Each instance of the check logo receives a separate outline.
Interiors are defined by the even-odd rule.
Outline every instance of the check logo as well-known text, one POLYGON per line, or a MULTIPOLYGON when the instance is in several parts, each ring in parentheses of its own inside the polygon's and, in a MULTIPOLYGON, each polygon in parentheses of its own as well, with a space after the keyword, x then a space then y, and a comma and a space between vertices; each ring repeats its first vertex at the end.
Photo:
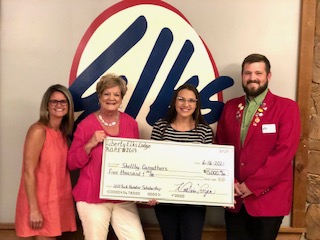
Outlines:
POLYGON ((70 75, 70 90, 73 96, 75 104, 75 111, 82 112, 77 121, 81 120, 89 114, 98 109, 98 100, 95 90, 95 83, 105 72, 113 72, 124 77, 128 85, 128 93, 124 100, 125 112, 138 120, 140 129, 148 136, 147 132, 157 120, 165 115, 175 87, 187 82, 197 86, 201 96, 202 108, 206 121, 210 124, 214 123, 219 119, 223 106, 221 91, 233 85, 233 80, 229 77, 223 76, 219 77, 212 57, 201 39, 180 12, 164 2, 155 0, 151 1, 129 1, 125 0, 111 7, 96 18, 87 31, 80 43, 74 59, 70 75))

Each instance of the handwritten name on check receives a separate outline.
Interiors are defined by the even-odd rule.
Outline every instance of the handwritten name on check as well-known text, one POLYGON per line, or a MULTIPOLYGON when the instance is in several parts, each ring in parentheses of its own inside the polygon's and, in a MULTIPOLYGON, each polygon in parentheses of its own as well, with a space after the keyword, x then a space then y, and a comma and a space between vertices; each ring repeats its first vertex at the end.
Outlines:
POLYGON ((119 138, 108 137, 104 140, 102 166, 100 193, 100 198, 104 199, 123 200, 145 202, 151 199, 156 199, 161 203, 172 203, 217 206, 234 206, 234 146, 207 144, 198 144, 182 143, 135 139, 119 138))

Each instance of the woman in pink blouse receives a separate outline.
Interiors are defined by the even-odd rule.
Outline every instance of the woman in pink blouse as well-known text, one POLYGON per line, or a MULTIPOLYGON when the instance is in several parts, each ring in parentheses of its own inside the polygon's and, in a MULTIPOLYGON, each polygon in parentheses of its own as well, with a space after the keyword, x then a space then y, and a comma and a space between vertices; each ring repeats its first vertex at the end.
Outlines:
POLYGON ((132 202, 109 200, 99 198, 103 146, 103 141, 107 136, 123 138, 139 138, 138 124, 132 117, 125 113, 119 111, 124 96, 127 90, 126 82, 120 77, 113 74, 103 75, 95 88, 98 95, 100 108, 99 110, 89 115, 78 124, 68 155, 68 166, 70 170, 80 169, 80 175, 77 183, 73 190, 73 195, 75 199, 79 217, 82 223, 83 231, 85 239, 96 240, 103 240, 107 239, 109 226, 111 224, 118 238, 118 239, 143 240, 145 239, 137 209, 136 204, 132 202))

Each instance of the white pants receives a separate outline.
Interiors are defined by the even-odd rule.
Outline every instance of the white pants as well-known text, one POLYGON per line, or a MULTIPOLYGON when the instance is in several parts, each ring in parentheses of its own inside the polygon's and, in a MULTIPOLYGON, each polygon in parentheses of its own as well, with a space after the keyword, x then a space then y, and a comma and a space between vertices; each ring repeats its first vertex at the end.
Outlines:
POLYGON ((109 227, 110 222, 119 240, 145 240, 145 238, 140 219, 136 205, 134 202, 110 203, 102 203, 94 204, 80 201, 76 203, 77 208, 80 220, 81 220, 84 234, 86 240, 106 240, 108 235, 109 227))

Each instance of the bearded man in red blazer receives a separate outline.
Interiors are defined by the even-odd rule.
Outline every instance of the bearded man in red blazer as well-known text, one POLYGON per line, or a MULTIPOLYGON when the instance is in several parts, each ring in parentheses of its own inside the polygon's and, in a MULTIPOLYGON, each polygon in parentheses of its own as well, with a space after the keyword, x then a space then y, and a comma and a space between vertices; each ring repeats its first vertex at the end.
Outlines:
POLYGON ((295 101, 272 94, 268 88, 268 84, 271 78, 270 63, 266 57, 260 54, 251 54, 245 58, 242 64, 242 85, 246 95, 228 101, 225 105, 217 127, 216 140, 218 144, 233 145, 235 149, 235 182, 234 186, 236 199, 235 209, 225 209, 225 217, 228 240, 275 240, 284 216, 290 213, 292 203, 293 181, 293 159, 298 147, 301 132, 299 109, 295 101))

